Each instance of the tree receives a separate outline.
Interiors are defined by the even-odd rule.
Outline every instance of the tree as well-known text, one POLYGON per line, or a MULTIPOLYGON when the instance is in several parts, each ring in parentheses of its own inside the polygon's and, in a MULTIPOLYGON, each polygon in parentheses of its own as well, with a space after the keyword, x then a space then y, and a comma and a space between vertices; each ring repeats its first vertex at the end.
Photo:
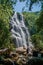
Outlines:
POLYGON ((34 13, 30 12, 31 13, 25 12, 23 13, 25 20, 25 22, 27 26, 31 33, 30 32, 32 40, 32 41, 35 47, 39 49, 43 49, 43 10, 40 14, 40 12, 36 13, 38 12, 34 13))
POLYGON ((39 18, 36 20, 36 23, 38 31, 42 30, 43 28, 43 10, 40 14, 39 18))
MULTIPOLYGON (((4 45, 9 45, 10 41, 9 39, 10 39, 9 24, 10 18, 13 13, 13 4, 15 4, 15 2, 11 0, 0 0, 0 48, 4 46, 4 45)), ((5 47, 6 47, 7 46, 5 46, 5 47)))

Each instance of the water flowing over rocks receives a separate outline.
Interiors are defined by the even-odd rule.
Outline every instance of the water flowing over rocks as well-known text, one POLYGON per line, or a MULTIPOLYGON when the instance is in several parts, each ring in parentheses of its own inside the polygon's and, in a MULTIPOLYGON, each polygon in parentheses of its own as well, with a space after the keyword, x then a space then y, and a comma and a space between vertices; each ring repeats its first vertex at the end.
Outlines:
POLYGON ((32 48, 34 47, 31 41, 30 34, 27 27, 26 27, 23 15, 19 13, 17 13, 15 12, 11 19, 10 24, 11 37, 16 47, 16 54, 18 54, 18 56, 16 58, 17 63, 21 63, 26 64, 28 57, 29 56, 27 55, 32 56, 32 48), (28 53, 29 53, 29 54, 28 55, 28 53), (17 59, 18 59, 18 60, 17 61, 17 59))
POLYGON ((17 62, 19 62, 26 63, 27 57, 28 55, 31 56, 32 56, 32 48, 34 47, 31 41, 30 34, 27 27, 26 27, 23 15, 19 13, 17 13, 15 12, 10 21, 10 25, 11 37, 16 47, 16 53, 18 53, 19 58, 17 62), (29 53, 30 54, 28 54, 28 53, 29 53), (22 62, 22 60, 23 60, 23 61, 22 62))
POLYGON ((30 49, 32 47, 33 47, 31 40, 30 42, 31 37, 30 39, 30 34, 27 27, 26 27, 23 15, 15 12, 11 19, 10 23, 10 27, 11 33, 12 34, 11 37, 12 38, 14 43, 15 43, 16 47, 23 47, 23 45, 26 49, 28 45, 30 49))

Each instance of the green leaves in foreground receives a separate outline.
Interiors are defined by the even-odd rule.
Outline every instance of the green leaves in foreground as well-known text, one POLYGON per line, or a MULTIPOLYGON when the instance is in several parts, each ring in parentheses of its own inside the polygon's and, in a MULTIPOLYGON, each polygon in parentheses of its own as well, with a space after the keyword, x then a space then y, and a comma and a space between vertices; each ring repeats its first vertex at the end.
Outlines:
POLYGON ((12 1, 10 0, 0 0, 0 48, 4 47, 2 46, 7 47, 5 46, 10 44, 10 39, 9 41, 10 37, 9 26, 9 24, 10 18, 13 12, 12 1))

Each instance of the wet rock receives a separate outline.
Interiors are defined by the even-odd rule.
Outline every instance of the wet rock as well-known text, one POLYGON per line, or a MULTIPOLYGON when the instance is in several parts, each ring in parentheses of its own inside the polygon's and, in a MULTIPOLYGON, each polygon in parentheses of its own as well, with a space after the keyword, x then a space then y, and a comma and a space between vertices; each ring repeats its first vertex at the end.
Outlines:
POLYGON ((18 53, 12 52, 11 51, 10 56, 16 57, 17 55, 18 57, 18 53))
POLYGON ((22 53, 21 54, 25 52, 27 52, 25 51, 27 50, 22 47, 18 47, 20 48, 16 48, 16 52, 18 53, 22 53))
POLYGON ((26 59, 24 58, 22 58, 22 64, 26 64, 26 59))
MULTIPOLYGON (((2 61, 4 61, 4 65, 9 65, 10 63, 10 65, 14 64, 14 62, 20 65, 25 65, 27 61, 28 57, 33 55, 31 54, 33 53, 29 53, 29 56, 28 56, 27 52, 27 48, 23 47, 19 47, 18 49, 17 47, 15 51, 11 51, 10 49, 4 49, 4 51, 5 52, 1 53, 5 55, 5 59, 2 61)), ((1 50, 0 53, 2 52, 1 50)))
POLYGON ((19 54, 17 53, 12 52, 11 51, 10 56, 13 61, 17 61, 19 57, 19 54))
POLYGON ((28 57, 29 55, 30 57, 33 56, 33 53, 29 52, 31 53, 28 53, 28 57))
POLYGON ((12 51, 8 48, 4 48, 6 49, 1 49, 0 51, 0 55, 4 55, 6 57, 10 57, 10 52, 12 51))
POLYGON ((0 64, 6 65, 10 65, 8 64, 13 65, 14 64, 12 60, 8 58, 6 59, 0 60, 1 63, 0 64))
POLYGON ((9 49, 7 48, 3 49, 0 50, 0 55, 7 51, 9 49))

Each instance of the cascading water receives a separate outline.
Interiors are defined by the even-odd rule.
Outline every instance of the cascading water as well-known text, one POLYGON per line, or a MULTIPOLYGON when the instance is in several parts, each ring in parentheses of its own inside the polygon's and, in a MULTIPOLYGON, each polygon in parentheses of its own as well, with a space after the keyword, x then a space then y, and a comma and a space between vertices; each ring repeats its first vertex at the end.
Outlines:
POLYGON ((28 45, 29 47, 33 45, 32 44, 30 40, 30 35, 28 31, 28 28, 26 27, 24 19, 22 14, 16 13, 16 11, 11 19, 10 24, 11 27, 11 31, 12 35, 11 36, 13 40, 16 45, 16 47, 20 47, 25 46, 27 48, 28 45))

